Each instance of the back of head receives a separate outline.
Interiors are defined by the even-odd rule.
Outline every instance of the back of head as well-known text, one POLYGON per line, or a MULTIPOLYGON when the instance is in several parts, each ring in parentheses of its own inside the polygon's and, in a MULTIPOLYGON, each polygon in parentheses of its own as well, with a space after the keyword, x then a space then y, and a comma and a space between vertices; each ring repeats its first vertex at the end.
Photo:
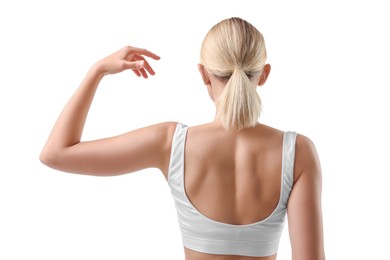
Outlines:
POLYGON ((250 81, 252 76, 263 71, 266 59, 266 50, 262 34, 252 25, 248 22, 240 18, 231 18, 222 21, 212 27, 203 41, 201 52, 201 63, 204 65, 208 72, 222 79, 229 79, 222 94, 216 102, 217 106, 217 117, 222 121, 223 125, 226 129, 235 129, 240 130, 247 127, 255 126, 260 115, 261 109, 261 102, 256 90, 257 85, 250 81))

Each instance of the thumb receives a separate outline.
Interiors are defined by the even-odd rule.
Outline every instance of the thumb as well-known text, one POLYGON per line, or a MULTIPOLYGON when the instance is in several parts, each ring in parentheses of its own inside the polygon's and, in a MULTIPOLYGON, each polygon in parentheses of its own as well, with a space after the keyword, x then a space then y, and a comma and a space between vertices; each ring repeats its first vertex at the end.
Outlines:
POLYGON ((142 69, 144 66, 144 61, 142 60, 138 61, 132 62, 125 61, 124 63, 124 67, 127 69, 131 69, 136 70, 142 69))

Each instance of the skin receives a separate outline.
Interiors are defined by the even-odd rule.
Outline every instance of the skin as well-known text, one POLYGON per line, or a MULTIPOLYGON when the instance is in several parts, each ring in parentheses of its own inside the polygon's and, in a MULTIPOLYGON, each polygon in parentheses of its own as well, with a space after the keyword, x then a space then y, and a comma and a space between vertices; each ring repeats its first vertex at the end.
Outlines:
MULTIPOLYGON (((210 123, 189 128, 185 148, 185 187, 187 195, 195 207, 207 217, 221 222, 239 225, 252 223, 263 219, 270 215, 277 205, 280 193, 282 140, 283 132, 262 124, 239 131, 224 129, 219 121, 216 119, 210 123)), ((50 167, 66 172, 99 176, 111 176, 133 172, 147 168, 158 168, 167 179, 171 148, 176 122, 166 122, 131 131, 121 135, 87 142, 80 141, 88 112, 101 79, 108 74, 120 73, 125 70, 133 70, 136 75, 145 79, 154 72, 145 57, 159 60, 158 56, 146 50, 127 46, 99 61, 91 67, 78 89, 67 103, 54 126, 40 155, 41 162, 50 167)), ((321 198, 321 170, 315 146, 306 136, 297 135, 294 174, 294 183, 288 204, 289 231, 292 249, 292 259, 306 260, 325 260, 323 241, 321 198)), ((186 260, 276 260, 276 255, 265 257, 230 256, 205 254, 184 248, 186 260)), ((212 101, 217 100, 227 82, 208 73, 203 66, 199 64, 199 70, 212 101)), ((262 72, 252 76, 253 87, 262 86, 267 80, 271 67, 267 64, 262 72)))

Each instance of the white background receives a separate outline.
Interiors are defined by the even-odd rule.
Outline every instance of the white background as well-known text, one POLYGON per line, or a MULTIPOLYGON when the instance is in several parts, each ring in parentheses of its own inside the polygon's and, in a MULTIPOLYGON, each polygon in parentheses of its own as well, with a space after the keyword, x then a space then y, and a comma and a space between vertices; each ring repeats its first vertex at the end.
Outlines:
MULTIPOLYGON (((197 71, 201 41, 211 26, 223 19, 238 15, 254 24, 264 35, 272 70, 269 80, 259 91, 263 101, 263 112, 260 121, 283 130, 294 130, 311 138, 316 145, 323 168, 323 208, 327 259, 390 259, 389 242, 389 127, 388 123, 390 75, 389 9, 385 1, 106 1, 1 1, 0 6, 0 132, 0 259, 8 260, 21 259, 73 259, 184 259, 173 201, 163 176, 154 169, 117 177, 103 178, 68 174, 52 170, 40 164, 38 157, 52 126, 65 103, 78 86, 90 66, 96 61, 128 44, 149 49, 163 57, 157 62, 151 62, 158 74, 149 80, 138 79, 131 72, 105 77, 98 91, 85 128, 84 140, 119 134, 143 126, 163 121, 180 121, 191 126, 212 120, 214 111, 197 71)), ((279 259, 291 259, 287 225, 280 244, 279 259)))

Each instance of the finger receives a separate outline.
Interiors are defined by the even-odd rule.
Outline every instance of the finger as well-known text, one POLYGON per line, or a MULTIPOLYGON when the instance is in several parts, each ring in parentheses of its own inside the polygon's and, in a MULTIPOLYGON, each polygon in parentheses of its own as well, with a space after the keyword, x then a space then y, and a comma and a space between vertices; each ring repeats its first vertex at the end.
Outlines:
POLYGON ((137 54, 139 57, 139 55, 143 55, 151 58, 157 60, 161 59, 160 58, 159 56, 145 49, 133 47, 133 48, 132 52, 137 54))
POLYGON ((148 73, 144 70, 146 69, 140 69, 139 72, 142 76, 143 78, 147 79, 148 77, 148 73))
POLYGON ((144 60, 141 60, 132 62, 126 61, 124 61, 123 64, 123 69, 127 69, 138 70, 144 68, 145 64, 145 61, 144 60))
POLYGON ((145 78, 148 78, 148 76, 145 70, 145 64, 146 62, 142 56, 140 57, 134 57, 135 62, 129 62, 129 64, 135 64, 133 65, 137 67, 135 68, 133 67, 132 69, 136 71, 137 71, 137 75, 141 76, 145 78))
POLYGON ((155 75, 155 72, 147 61, 145 61, 144 64, 144 69, 151 75, 155 75))
POLYGON ((146 79, 147 77, 148 79, 148 75, 144 68, 140 68, 138 69, 132 69, 132 70, 138 77, 142 77, 141 76, 146 79))
POLYGON ((132 70, 136 75, 136 76, 140 77, 141 75, 141 73, 137 70, 132 70))
POLYGON ((144 61, 144 67, 147 71, 149 74, 154 75, 155 75, 155 71, 153 69, 150 65, 148 61, 142 56, 136 55, 134 55, 133 59, 135 60, 144 61))

